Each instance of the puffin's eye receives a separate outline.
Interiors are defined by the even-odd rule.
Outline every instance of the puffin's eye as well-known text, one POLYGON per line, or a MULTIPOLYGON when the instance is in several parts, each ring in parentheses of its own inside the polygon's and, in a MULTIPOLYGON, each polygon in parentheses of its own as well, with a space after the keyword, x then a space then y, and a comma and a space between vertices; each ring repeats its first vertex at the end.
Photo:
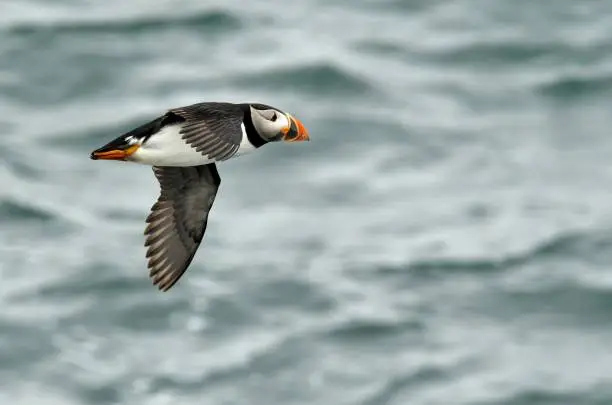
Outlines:
POLYGON ((272 116, 270 120, 273 122, 275 122, 277 120, 277 116, 276 112, 273 112, 272 116))

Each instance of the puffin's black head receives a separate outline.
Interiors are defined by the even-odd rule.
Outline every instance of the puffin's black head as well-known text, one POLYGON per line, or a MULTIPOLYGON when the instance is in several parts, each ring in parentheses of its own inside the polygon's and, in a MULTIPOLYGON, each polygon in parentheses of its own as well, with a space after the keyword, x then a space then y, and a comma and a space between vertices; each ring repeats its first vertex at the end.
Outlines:
POLYGON ((265 140, 269 142, 283 141, 288 142, 298 142, 310 140, 308 132, 301 121, 291 115, 271 106, 255 103, 249 104, 250 110, 250 117, 254 127, 258 134, 265 140))

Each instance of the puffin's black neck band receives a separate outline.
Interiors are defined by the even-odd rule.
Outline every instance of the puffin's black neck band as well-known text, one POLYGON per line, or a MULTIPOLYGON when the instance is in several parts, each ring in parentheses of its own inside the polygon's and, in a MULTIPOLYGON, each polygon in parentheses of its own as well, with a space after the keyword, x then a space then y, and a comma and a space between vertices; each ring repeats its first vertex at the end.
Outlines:
POLYGON ((250 142, 257 148, 258 148, 269 142, 262 138, 258 133, 253 124, 250 107, 248 104, 241 105, 243 112, 243 121, 247 137, 250 142))

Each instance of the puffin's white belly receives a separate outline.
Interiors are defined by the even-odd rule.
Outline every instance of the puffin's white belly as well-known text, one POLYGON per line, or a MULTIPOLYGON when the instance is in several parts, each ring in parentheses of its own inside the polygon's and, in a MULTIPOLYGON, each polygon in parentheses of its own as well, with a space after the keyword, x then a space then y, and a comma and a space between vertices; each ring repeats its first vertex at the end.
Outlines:
MULTIPOLYGON (((184 141, 179 133, 181 126, 180 124, 165 127, 160 131, 151 136, 130 158, 131 161, 138 163, 154 166, 179 166, 181 167, 201 165, 215 162, 215 159, 210 159, 205 155, 197 151, 184 141)), ((254 149, 253 145, 249 142, 245 132, 245 128, 241 124, 242 134, 242 141, 238 151, 234 157, 245 154, 254 149)))

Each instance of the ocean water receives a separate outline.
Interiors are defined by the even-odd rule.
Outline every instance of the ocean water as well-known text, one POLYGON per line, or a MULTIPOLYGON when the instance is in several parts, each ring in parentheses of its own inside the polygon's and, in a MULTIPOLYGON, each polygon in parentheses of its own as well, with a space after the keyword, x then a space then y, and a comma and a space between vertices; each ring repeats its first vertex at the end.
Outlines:
POLYGON ((604 405, 612 404, 612 103, 612 3, 600 1, 460 0, 251 1, 149 0, 118 1, 20 0, 0 5, 0 403, 20 405, 131 404, 604 405), (150 167, 89 160, 89 151, 169 108, 202 101, 265 102, 291 112, 305 123, 313 141, 297 145, 269 145, 257 153, 218 165, 223 180, 203 243, 189 271, 171 291, 162 294, 149 282, 144 255, 144 220, 159 191, 150 167))

